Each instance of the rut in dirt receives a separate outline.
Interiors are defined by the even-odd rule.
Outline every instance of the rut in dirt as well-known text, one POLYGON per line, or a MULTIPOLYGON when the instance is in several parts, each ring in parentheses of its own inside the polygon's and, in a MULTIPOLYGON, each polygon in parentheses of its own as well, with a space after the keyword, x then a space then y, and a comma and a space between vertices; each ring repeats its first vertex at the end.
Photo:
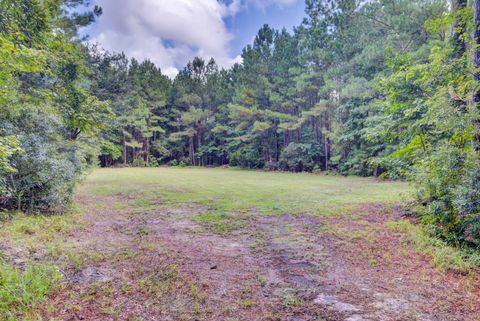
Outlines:
MULTIPOLYGON (((98 204, 99 198, 83 197, 79 201, 87 214, 84 219, 88 227, 72 241, 80 248, 89 248, 103 254, 104 259, 76 271, 66 271, 66 285, 52 299, 55 306, 62 307, 52 314, 45 310, 45 317, 66 320, 281 320, 297 321, 328 320, 337 321, 387 320, 452 321, 480 319, 478 300, 479 296, 463 276, 440 271, 434 267, 429 259, 414 250, 412 246, 402 241, 402 236, 385 227, 385 223, 400 215, 394 210, 386 211, 382 204, 370 204, 359 207, 354 213, 332 217, 319 217, 308 214, 296 215, 264 216, 254 211, 237 215, 245 215, 244 224, 226 235, 217 235, 203 225, 194 222, 191 218, 209 209, 184 205, 173 208, 161 205, 149 210, 130 207, 127 201, 121 211, 109 205, 100 209, 88 204, 98 204)), ((103 204, 113 204, 122 200, 102 197, 103 204)))

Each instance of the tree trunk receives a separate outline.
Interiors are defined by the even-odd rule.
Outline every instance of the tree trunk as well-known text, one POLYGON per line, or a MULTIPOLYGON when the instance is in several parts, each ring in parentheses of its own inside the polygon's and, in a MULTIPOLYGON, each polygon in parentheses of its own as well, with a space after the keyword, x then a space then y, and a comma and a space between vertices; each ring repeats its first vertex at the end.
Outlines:
POLYGON ((453 44, 454 48, 453 57, 457 59, 462 57, 466 50, 466 43, 464 38, 465 34, 466 25, 465 20, 462 16, 462 11, 466 8, 467 4, 467 0, 451 0, 451 9, 454 15, 454 20, 451 28, 451 32, 453 44))
POLYGON ((145 159, 146 166, 149 167, 149 154, 150 148, 149 139, 147 136, 146 140, 145 145, 146 150, 145 159))
POLYGON ((473 96, 473 103, 480 103, 480 91, 478 87, 478 82, 480 79, 480 20, 480 0, 475 0, 474 3, 474 47, 472 61, 473 59, 473 65, 474 71, 473 69, 472 77, 475 82, 475 86, 473 96))
POLYGON ((329 154, 328 149, 328 145, 329 145, 327 136, 325 135, 324 141, 324 145, 325 161, 325 171, 328 171, 328 165, 329 167, 328 159, 329 155, 327 154, 329 154))
POLYGON ((127 165, 127 151, 125 130, 124 128, 122 132, 123 134, 122 146, 123 150, 123 164, 126 165, 127 165))
POLYGON ((190 152, 191 162, 194 167, 195 165, 195 160, 194 143, 194 138, 195 137, 191 136, 190 141, 190 152))
MULTIPOLYGON (((202 140, 201 138, 202 134, 201 130, 198 130, 197 139, 197 152, 200 149, 202 140)), ((203 156, 199 158, 199 161, 197 165, 199 166, 203 166, 202 160, 203 162, 203 156)))
MULTIPOLYGON (((474 89, 472 98, 473 102, 476 106, 476 108, 480 109, 480 91, 479 87, 480 73, 480 0, 474 0, 474 34, 473 36, 474 44, 472 60, 474 69, 472 75, 474 83, 474 89)), ((477 119, 476 122, 477 126, 475 135, 476 145, 476 150, 480 152, 480 119, 477 119)))

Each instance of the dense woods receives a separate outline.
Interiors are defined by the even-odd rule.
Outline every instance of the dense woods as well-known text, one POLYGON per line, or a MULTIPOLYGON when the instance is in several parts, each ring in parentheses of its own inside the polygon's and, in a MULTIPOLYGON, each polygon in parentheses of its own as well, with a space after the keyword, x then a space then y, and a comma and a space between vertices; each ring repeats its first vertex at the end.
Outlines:
POLYGON ((273 170, 323 172, 410 180, 417 185, 418 210, 432 233, 451 242, 480 246, 480 188, 478 88, 480 59, 480 1, 451 0, 378 0, 366 2, 355 0, 306 0, 305 19, 293 32, 262 26, 252 43, 242 50, 243 62, 226 69, 220 68, 213 59, 195 58, 172 80, 150 61, 139 61, 82 41, 77 35, 77 30, 101 17, 102 9, 97 7, 80 14, 75 8, 85 3, 81 0, 0 0, 0 203, 2 208, 29 211, 59 210, 68 205, 76 182, 92 166, 149 166, 168 165, 219 166, 224 165, 273 170))

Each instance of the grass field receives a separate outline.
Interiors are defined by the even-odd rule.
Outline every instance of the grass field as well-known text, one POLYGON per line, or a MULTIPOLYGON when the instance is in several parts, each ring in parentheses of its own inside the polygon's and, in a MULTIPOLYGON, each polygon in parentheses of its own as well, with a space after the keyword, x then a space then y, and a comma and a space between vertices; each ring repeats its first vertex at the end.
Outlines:
POLYGON ((124 168, 95 170, 79 186, 76 197, 77 213, 53 216, 25 216, 18 214, 0 227, 0 320, 221 320, 304 321, 317 320, 479 320, 479 283, 477 273, 462 275, 438 266, 447 258, 459 259, 444 247, 441 258, 435 257, 437 247, 427 242, 418 229, 413 229, 410 222, 402 218, 397 206, 409 200, 409 185, 401 182, 385 182, 367 178, 268 172, 218 168, 124 168))
POLYGON ((276 214, 310 212, 317 214, 330 213, 334 207, 371 202, 397 202, 408 198, 408 184, 398 182, 380 182, 370 178, 349 177, 286 173, 253 171, 235 169, 169 168, 126 168, 124 169, 103 169, 95 171, 81 186, 80 192, 89 190, 98 195, 110 196, 117 195, 132 197, 139 203, 159 202, 178 203, 193 203, 217 210, 223 211, 255 209, 264 214, 276 214))

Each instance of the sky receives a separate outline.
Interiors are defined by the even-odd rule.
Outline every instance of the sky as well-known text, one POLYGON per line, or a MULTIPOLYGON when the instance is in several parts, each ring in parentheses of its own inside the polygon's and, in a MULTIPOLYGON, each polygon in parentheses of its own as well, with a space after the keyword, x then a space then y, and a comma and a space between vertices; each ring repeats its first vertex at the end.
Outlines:
POLYGON ((241 52, 246 45, 252 43, 259 28, 265 23, 277 29, 286 28, 290 30, 301 23, 304 13, 304 0, 94 0, 93 4, 103 7, 103 13, 98 20, 84 31, 88 36, 88 42, 100 44, 104 49, 115 52, 123 52, 129 57, 134 57, 139 60, 150 59, 168 76, 173 77, 191 60, 197 55, 207 60, 213 56, 219 66, 227 68, 237 62, 241 62, 241 52))

